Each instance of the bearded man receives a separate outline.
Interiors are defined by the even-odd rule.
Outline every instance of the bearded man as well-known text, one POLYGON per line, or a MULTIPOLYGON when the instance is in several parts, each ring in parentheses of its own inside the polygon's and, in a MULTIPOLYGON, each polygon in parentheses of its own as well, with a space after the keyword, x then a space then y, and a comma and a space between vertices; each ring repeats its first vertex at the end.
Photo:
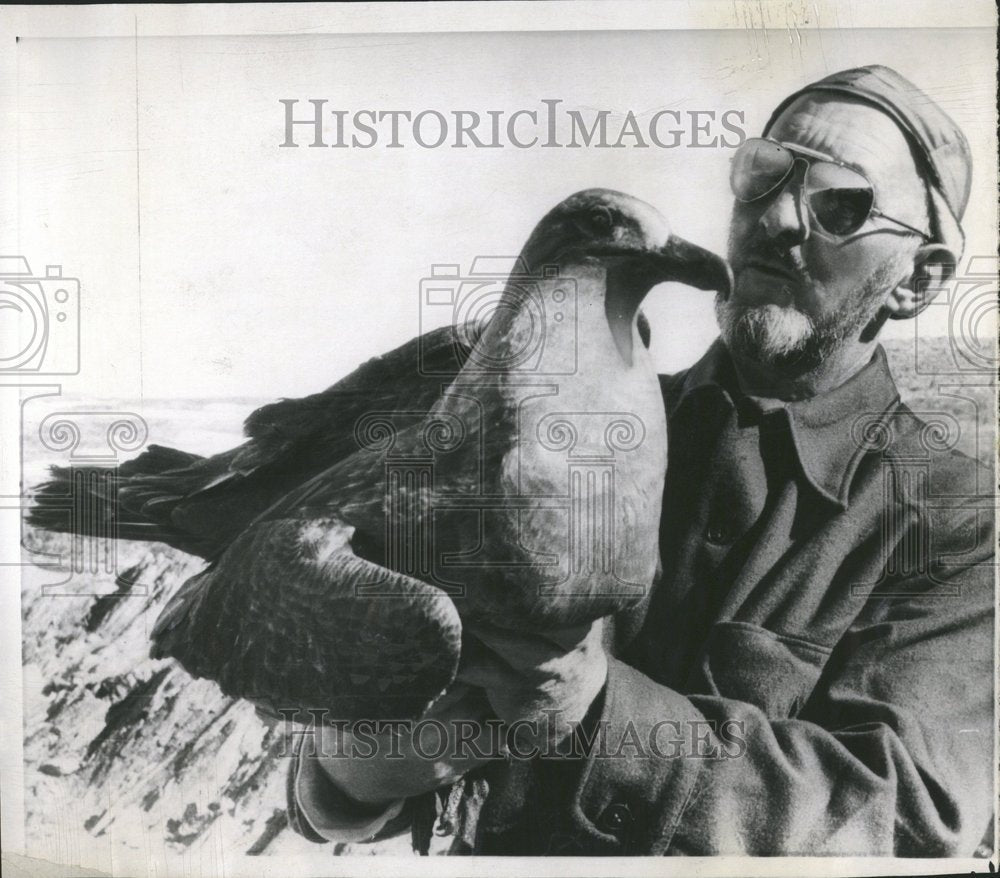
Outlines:
POLYGON ((452 849, 483 854, 972 855, 992 823, 994 522, 977 501, 994 483, 971 459, 931 441, 925 424, 902 403, 877 338, 886 320, 913 318, 954 271, 964 246, 960 223, 970 192, 971 160, 966 140, 949 117, 905 78, 882 66, 842 71, 805 87, 780 103, 761 135, 739 146, 730 169, 735 203, 728 250, 736 285, 716 306, 721 337, 692 369, 662 379, 670 447, 661 529, 661 576, 641 606, 610 621, 549 638, 477 631, 488 648, 465 659, 461 678, 479 694, 438 707, 440 720, 497 717, 509 725, 558 715, 556 753, 532 758, 420 757, 405 746, 391 758, 332 758, 325 749, 301 751, 289 777, 291 823, 313 841, 375 839, 420 822, 427 795, 462 778, 486 800, 452 849))

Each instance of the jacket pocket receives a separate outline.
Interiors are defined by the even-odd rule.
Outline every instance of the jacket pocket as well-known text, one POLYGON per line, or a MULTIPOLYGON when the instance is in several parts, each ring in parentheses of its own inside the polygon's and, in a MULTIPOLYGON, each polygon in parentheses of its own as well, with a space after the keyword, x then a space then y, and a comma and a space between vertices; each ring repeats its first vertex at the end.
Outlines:
POLYGON ((797 638, 780 635, 767 629, 744 622, 726 621, 715 624, 710 631, 702 664, 704 679, 702 688, 710 694, 751 703, 760 708, 771 719, 794 717, 812 692, 830 653, 828 648, 797 638))

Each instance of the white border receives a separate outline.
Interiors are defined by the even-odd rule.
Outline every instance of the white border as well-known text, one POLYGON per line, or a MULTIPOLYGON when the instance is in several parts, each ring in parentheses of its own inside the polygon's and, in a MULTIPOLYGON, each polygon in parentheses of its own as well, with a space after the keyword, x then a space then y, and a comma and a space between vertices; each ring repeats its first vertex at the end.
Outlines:
MULTIPOLYGON (((524 2, 495 3, 290 4, 55 6, 0 6, 0 85, 16 81, 16 39, 102 37, 356 33, 616 30, 769 30, 844 28, 997 28, 997 10, 990 0, 849 0, 619 0, 547 0, 524 2)), ((968 858, 946 860, 859 858, 587 858, 433 858, 358 857, 322 859, 312 856, 227 863, 227 877, 315 875, 321 861, 326 876, 356 875, 361 867, 370 876, 426 875, 553 876, 660 875, 735 876, 802 876, 905 875, 984 871, 985 861, 968 858)), ((0 760, 0 813, 5 851, 24 853, 23 790, 20 738, 9 716, 20 714, 20 589, 16 570, 0 568, 0 704, 4 704, 3 751, 0 760)), ((0 398, 0 441, 6 449, 18 448, 16 403, 0 398)), ((0 463, 0 497, 19 493, 18 454, 4 454, 0 463)), ((16 106, 0 101, 0 124, 10 131, 16 106)), ((0 191, 14 191, 8 167, 0 177, 0 191)), ((115 862, 117 874, 135 874, 136 863, 115 862)), ((17 534, 3 533, 0 537, 6 544, 17 540, 17 534)))

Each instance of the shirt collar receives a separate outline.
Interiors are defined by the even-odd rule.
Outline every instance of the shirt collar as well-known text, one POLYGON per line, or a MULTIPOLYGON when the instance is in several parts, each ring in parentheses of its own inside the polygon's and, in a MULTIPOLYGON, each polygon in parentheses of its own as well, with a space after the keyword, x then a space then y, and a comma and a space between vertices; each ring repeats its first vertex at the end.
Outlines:
MULTIPOLYGON (((781 403, 778 408, 784 413, 803 475, 816 491, 828 500, 846 509, 849 504, 850 487, 854 474, 867 447, 858 437, 858 424, 861 419, 870 429, 872 420, 884 421, 899 400, 899 393, 891 375, 883 348, 879 345, 869 363, 842 385, 823 395, 800 401, 781 403)), ((721 339, 717 339, 702 358, 685 374, 673 411, 683 405, 686 399, 710 388, 720 391, 733 407, 748 406, 760 410, 759 405, 744 394, 739 386, 731 357, 721 339)))

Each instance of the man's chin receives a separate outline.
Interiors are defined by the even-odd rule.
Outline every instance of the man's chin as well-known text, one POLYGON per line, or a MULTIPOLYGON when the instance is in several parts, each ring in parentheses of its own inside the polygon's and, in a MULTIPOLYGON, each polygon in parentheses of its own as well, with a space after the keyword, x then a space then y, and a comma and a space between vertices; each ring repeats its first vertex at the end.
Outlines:
POLYGON ((809 317, 794 308, 768 304, 746 306, 716 299, 716 312, 722 338, 733 356, 784 372, 791 371, 798 372, 813 368, 822 360, 822 352, 816 342, 815 328, 809 317))

